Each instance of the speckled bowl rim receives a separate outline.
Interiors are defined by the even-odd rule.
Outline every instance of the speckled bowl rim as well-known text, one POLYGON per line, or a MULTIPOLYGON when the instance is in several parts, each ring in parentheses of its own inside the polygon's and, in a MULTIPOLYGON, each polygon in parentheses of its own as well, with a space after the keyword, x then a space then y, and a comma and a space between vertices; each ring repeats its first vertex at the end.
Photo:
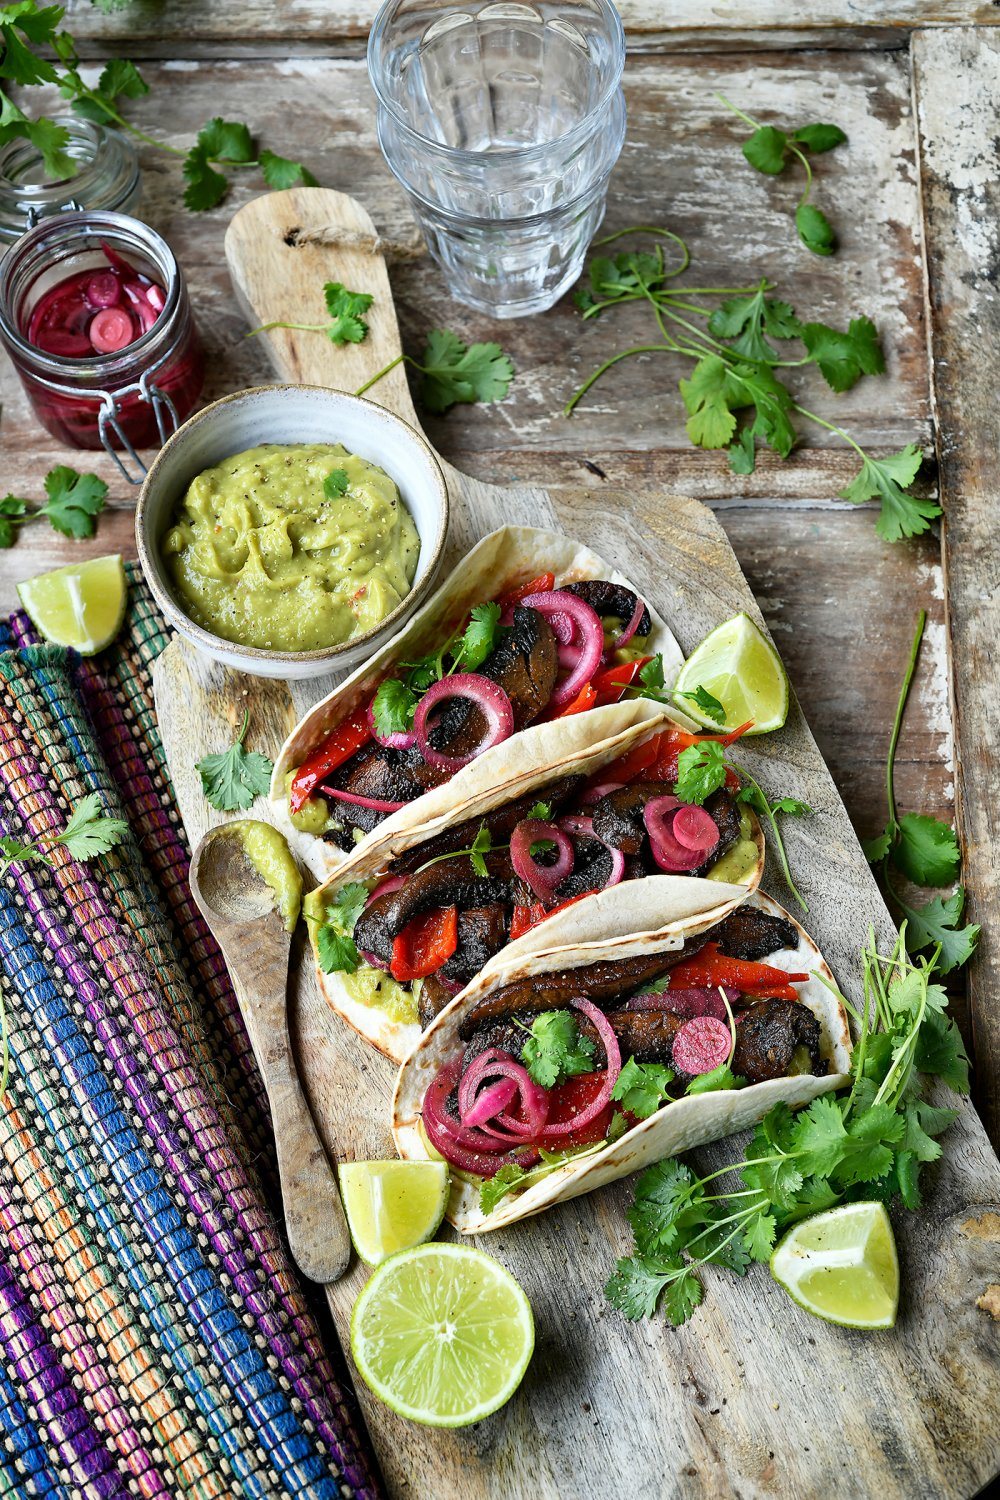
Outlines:
POLYGON ((393 634, 392 625, 403 621, 433 590, 447 538, 450 519, 450 503, 446 479, 439 457, 420 430, 379 403, 331 387, 281 382, 246 388, 217 399, 189 417, 168 439, 157 454, 142 482, 135 510, 135 536, 139 563, 149 588, 169 624, 212 654, 239 655, 249 661, 289 664, 328 663, 334 671, 340 659, 377 638, 393 634), (303 392, 318 391, 372 410, 375 422, 387 420, 403 428, 425 453, 437 483, 440 508, 440 524, 432 558, 422 578, 387 616, 373 627, 338 646, 291 652, 248 646, 215 634, 196 623, 187 615, 157 575, 153 537, 147 535, 149 527, 147 496, 170 452, 184 442, 189 431, 201 423, 212 420, 219 409, 265 393, 303 392))

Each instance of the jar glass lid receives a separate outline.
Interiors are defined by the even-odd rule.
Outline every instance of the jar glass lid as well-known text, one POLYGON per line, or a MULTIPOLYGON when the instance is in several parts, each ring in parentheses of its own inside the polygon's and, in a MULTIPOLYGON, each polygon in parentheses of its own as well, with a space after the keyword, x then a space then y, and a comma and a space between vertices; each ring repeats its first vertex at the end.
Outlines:
POLYGON ((43 218, 68 209, 104 209, 130 211, 137 203, 141 186, 137 154, 130 142, 116 131, 69 115, 57 117, 57 123, 68 131, 67 153, 78 166, 71 177, 56 180, 47 175, 41 153, 28 139, 15 137, 0 148, 0 243, 9 244, 43 218))

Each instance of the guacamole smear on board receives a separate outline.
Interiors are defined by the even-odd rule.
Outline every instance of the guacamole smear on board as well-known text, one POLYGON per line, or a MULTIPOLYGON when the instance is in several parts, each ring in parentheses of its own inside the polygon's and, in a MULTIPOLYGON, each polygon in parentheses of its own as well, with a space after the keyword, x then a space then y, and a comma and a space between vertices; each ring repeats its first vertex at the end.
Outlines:
POLYGON ((411 590, 420 546, 417 530, 391 478, 374 464, 349 453, 341 444, 265 444, 236 455, 195 477, 180 503, 162 548, 178 602, 195 623, 228 640, 250 647, 288 651, 306 651, 339 645, 379 624, 411 590))

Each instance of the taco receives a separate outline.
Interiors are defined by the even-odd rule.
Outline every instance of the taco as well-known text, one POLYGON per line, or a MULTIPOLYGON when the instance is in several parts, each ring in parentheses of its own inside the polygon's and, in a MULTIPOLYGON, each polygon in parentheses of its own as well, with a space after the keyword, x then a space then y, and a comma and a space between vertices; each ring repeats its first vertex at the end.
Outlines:
MULTIPOLYGON (((550 764, 529 757, 527 737, 511 753, 516 765, 507 784, 490 783, 481 765, 466 780, 464 802, 425 825, 416 803, 310 898, 307 907, 321 986, 333 1009, 389 1056, 401 1061, 431 1020, 498 952, 541 924, 549 946, 580 946, 609 892, 647 880, 675 884, 675 874, 708 878, 682 881, 691 913, 739 901, 759 883, 764 861, 763 836, 754 814, 736 800, 736 788, 723 783, 700 807, 682 804, 674 793, 679 755, 695 739, 653 704, 634 702, 566 721, 562 758, 550 764), (592 740, 602 715, 630 715, 628 727, 592 740)), ((626 920, 620 936, 635 932, 635 924, 626 920)), ((628 902, 614 908, 626 919, 628 902)))
POLYGON ((302 719, 278 754, 271 790, 283 828, 297 853, 321 880, 344 863, 365 836, 393 821, 393 815, 422 798, 428 818, 462 800, 463 769, 483 763, 499 785, 510 779, 512 745, 527 732, 539 759, 557 758, 564 724, 582 713, 645 695, 664 701, 684 658, 669 629, 629 583, 597 554, 557 533, 526 527, 504 527, 481 540, 408 626, 302 719))
POLYGON ((755 1124, 779 1101, 797 1107, 847 1082, 851 1045, 847 1020, 822 956, 800 926, 776 903, 757 893, 731 911, 686 915, 678 881, 670 894, 657 891, 658 882, 609 892, 605 915, 618 902, 637 923, 656 930, 656 937, 601 944, 599 919, 591 922, 592 944, 572 951, 550 949, 544 926, 499 957, 436 1019, 400 1070, 393 1106, 393 1130, 402 1158, 445 1157, 456 1173, 447 1217, 463 1234, 498 1228, 638 1170, 651 1163, 755 1124))

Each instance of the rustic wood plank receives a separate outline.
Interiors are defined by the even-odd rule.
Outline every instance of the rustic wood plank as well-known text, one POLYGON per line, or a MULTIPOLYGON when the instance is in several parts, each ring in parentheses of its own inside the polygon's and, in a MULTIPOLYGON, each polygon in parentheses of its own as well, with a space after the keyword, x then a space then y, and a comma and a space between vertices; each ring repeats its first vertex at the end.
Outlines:
MULTIPOLYGON (((1000 1196, 1000 1167, 971 1108, 964 1107, 923 1211, 900 1225, 908 1301, 893 1335, 859 1340, 827 1326, 808 1324, 759 1270, 744 1283, 714 1278, 698 1320, 675 1332, 659 1322, 635 1329, 609 1313, 600 1290, 606 1273, 626 1245, 623 1183, 482 1240, 521 1280, 535 1307, 539 1341, 525 1384, 505 1410, 473 1430, 448 1435, 415 1428, 358 1392, 393 1496, 441 1495, 441 1500, 510 1500, 523 1493, 526 1456, 530 1455, 532 1491, 547 1500, 592 1489, 607 1496, 722 1497, 770 1494, 789 1500, 832 1494, 859 1499, 970 1496, 1000 1465, 1000 1441, 988 1413, 1000 1395, 999 1328, 975 1304, 991 1272, 1000 1220, 983 1209, 1000 1196)), ((690 649, 712 623, 741 608, 757 610, 719 524, 705 507, 676 495, 631 520, 625 495, 608 490, 567 499, 566 521, 633 577, 690 649)), ((817 817, 794 822, 788 832, 790 857, 813 904, 807 922, 850 997, 858 998, 857 947, 869 920, 885 941, 892 929, 844 811, 796 704, 787 726, 745 757, 763 779, 780 771, 783 786, 816 806, 817 817)), ((343 1157, 387 1150, 383 1115, 392 1069, 334 1018, 316 993, 308 954, 299 965, 294 1014, 304 1075, 331 1148, 343 1157)), ((255 683, 208 668, 201 705, 182 721, 172 708, 179 694, 178 665, 194 654, 177 644, 157 664, 157 697, 188 831, 196 838, 211 815, 189 772, 220 712, 229 724, 255 683)), ((539 504, 539 492, 493 489, 452 471, 453 502, 460 529, 479 528, 539 504)), ((341 1332, 365 1271, 357 1267, 328 1294, 341 1332)), ((826 512, 828 524, 861 530, 867 518, 826 512)), ((718 1162, 731 1147, 705 1152, 703 1161, 718 1162)))
MULTIPOLYGON (((378 6, 377 0, 232 0, 215 0, 208 6, 197 0, 139 0, 117 13, 102 15, 86 0, 68 0, 69 27, 92 51, 105 50, 110 42, 133 55, 189 56, 200 50, 263 52, 278 46, 282 56, 297 44, 311 51, 361 49, 378 6)), ((704 6, 697 0, 677 0, 667 7, 658 0, 620 0, 619 7, 632 45, 761 46, 864 45, 894 39, 915 26, 996 23, 996 12, 988 0, 867 0, 850 6, 843 0, 815 0, 797 11, 779 0, 731 0, 725 5, 704 6)))
POLYGON ((939 426, 938 453, 945 518, 943 540, 958 760, 956 798, 972 917, 984 923, 979 950, 969 970, 970 1002, 978 1065, 978 1100, 995 1143, 1000 1139, 1000 949, 994 920, 1000 894, 997 846, 1000 835, 1000 702, 998 698, 997 643, 1000 638, 1000 562, 996 543, 998 422, 992 356, 1000 340, 997 276, 1000 152, 994 121, 1000 78, 1000 38, 980 29, 921 34, 914 39, 915 91, 918 107, 922 186, 927 224, 927 265, 934 354, 933 379, 939 426))
MULTIPOLYGON (((766 273, 801 312, 844 326, 854 313, 871 313, 884 331, 890 372, 839 399, 810 377, 800 387, 819 411, 837 415, 861 441, 881 450, 930 439, 917 194, 912 161, 913 131, 905 55, 828 53, 754 59, 709 57, 635 60, 627 71, 631 134, 612 182, 608 229, 663 217, 690 240, 701 285, 748 284, 766 273), (851 144, 819 162, 817 195, 842 233, 842 254, 821 260, 799 247, 789 216, 798 189, 792 178, 765 179, 748 168, 739 151, 742 128, 713 98, 715 88, 773 120, 813 119, 818 109, 848 130, 851 144)), ((549 477, 561 483, 593 482, 578 462, 588 458, 620 482, 642 484, 651 494, 667 472, 686 493, 832 496, 851 471, 846 455, 821 434, 806 431, 800 491, 797 459, 786 467, 764 463, 760 477, 733 482, 724 457, 691 452, 676 382, 686 366, 668 356, 625 364, 613 381, 598 385, 570 421, 560 414, 568 395, 608 351, 649 336, 643 312, 633 307, 584 326, 568 298, 545 317, 515 322, 498 330, 519 368, 509 399, 494 408, 464 407, 427 425, 434 444, 467 471, 501 482, 549 477)), ((429 326, 452 326, 466 338, 497 338, 497 325, 452 303, 443 278, 423 254, 405 199, 377 151, 370 91, 362 64, 313 59, 278 63, 167 64, 149 69, 152 93, 130 110, 137 123, 183 146, 224 101, 227 116, 246 119, 274 149, 303 158, 323 183, 361 197, 390 253, 393 285, 405 346, 419 354, 429 326)), ((145 196, 140 212, 177 247, 209 352, 208 398, 268 378, 266 351, 246 333, 222 260, 222 235, 231 213, 260 191, 256 173, 242 179, 220 210, 196 216, 183 209, 179 163, 144 150, 145 196)), ((57 446, 39 432, 5 358, 0 363, 0 471, 15 493, 39 493, 40 468, 57 446)))

